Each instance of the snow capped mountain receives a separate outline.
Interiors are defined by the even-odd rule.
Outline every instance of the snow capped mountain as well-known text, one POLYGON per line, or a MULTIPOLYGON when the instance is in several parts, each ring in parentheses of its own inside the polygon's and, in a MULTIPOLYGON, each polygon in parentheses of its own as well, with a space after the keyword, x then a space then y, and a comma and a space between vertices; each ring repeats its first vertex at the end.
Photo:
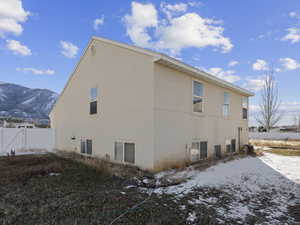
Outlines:
POLYGON ((32 89, 18 85, 8 83, 0 82, 0 117, 11 117, 31 119, 48 119, 48 116, 53 106, 57 99, 58 94, 52 91, 45 89, 32 89))

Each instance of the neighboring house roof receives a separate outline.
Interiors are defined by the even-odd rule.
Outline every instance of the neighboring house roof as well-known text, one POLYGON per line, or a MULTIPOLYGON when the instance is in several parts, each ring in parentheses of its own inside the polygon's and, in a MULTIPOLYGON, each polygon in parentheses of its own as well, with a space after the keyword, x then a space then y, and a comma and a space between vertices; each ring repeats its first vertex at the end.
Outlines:
POLYGON ((222 87, 230 89, 239 93, 246 96, 254 96, 254 93, 247 90, 231 83, 221 79, 215 76, 184 63, 166 55, 161 53, 156 52, 139 47, 103 38, 93 36, 90 41, 79 61, 76 66, 72 74, 69 78, 67 83, 64 88, 61 94, 58 98, 50 113, 51 114, 59 100, 61 95, 63 94, 70 81, 77 70, 78 67, 87 50, 93 41, 96 40, 111 44, 117 46, 147 55, 154 57, 154 62, 170 67, 174 69, 188 74, 195 77, 215 84, 222 87))

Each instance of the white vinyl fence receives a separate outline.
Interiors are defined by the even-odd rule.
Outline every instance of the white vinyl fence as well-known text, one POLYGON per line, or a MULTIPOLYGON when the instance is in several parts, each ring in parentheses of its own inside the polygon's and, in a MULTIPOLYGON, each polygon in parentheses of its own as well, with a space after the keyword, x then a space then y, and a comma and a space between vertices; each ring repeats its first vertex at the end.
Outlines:
POLYGON ((21 128, 0 128, 0 155, 9 152, 13 149, 17 152, 20 151, 24 151, 32 149, 37 149, 51 151, 53 150, 55 141, 54 129, 48 128, 21 128))
POLYGON ((249 139, 266 140, 300 140, 300 133, 286 133, 272 132, 268 133, 264 132, 249 132, 249 139))

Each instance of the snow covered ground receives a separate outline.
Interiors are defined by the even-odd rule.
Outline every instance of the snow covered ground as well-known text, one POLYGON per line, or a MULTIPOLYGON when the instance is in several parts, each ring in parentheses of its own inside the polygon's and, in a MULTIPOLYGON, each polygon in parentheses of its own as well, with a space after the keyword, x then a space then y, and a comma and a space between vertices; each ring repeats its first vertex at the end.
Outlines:
POLYGON ((201 216, 201 207, 210 207, 215 210, 216 216, 216 222, 222 224, 227 224, 234 220, 234 224, 246 224, 254 221, 257 224, 292 224, 293 220, 288 213, 288 205, 300 204, 300 157, 290 157, 277 155, 265 152, 264 156, 258 157, 248 157, 224 163, 220 163, 201 172, 190 168, 180 172, 172 171, 159 173, 155 176, 158 180, 163 177, 169 179, 188 178, 187 182, 183 183, 179 185, 155 189, 154 192, 160 194, 167 194, 174 195, 179 202, 187 202, 182 208, 192 208, 187 219, 190 224, 196 224, 199 220, 201 216))

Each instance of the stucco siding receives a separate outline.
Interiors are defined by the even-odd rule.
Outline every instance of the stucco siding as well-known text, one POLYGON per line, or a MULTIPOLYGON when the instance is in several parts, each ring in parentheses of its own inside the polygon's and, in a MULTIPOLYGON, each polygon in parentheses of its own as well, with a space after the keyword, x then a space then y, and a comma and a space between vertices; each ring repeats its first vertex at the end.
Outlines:
POLYGON ((93 139, 93 155, 103 157, 107 155, 114 160, 114 141, 127 141, 135 143, 135 147, 136 165, 146 168, 153 168, 153 147, 154 133, 153 128, 154 120, 153 110, 154 100, 153 85, 154 81, 153 72, 153 61, 152 57, 117 46, 94 40, 92 44, 95 46, 96 52, 95 56, 90 49, 87 50, 76 71, 51 114, 52 125, 55 129, 56 133, 56 149, 80 152, 80 138, 93 139), (90 91, 92 87, 97 87, 98 91, 98 114, 89 116, 90 91), (70 139, 75 136, 75 140, 70 139))
POLYGON ((189 157, 188 150, 193 140, 208 141, 208 155, 212 156, 214 152, 214 145, 222 145, 222 151, 225 152, 225 139, 236 139, 238 146, 238 127, 242 127, 241 140, 241 144, 248 143, 247 130, 247 120, 242 120, 242 96, 236 93, 210 83, 197 79, 203 84, 204 90, 204 113, 194 113, 192 101, 193 89, 193 77, 178 71, 159 64, 155 64, 154 70, 155 83, 154 87, 155 99, 154 107, 155 115, 155 133, 155 163, 157 167, 167 161, 176 161, 189 157), (229 92, 230 96, 229 116, 225 118, 223 114, 224 91, 229 92))

